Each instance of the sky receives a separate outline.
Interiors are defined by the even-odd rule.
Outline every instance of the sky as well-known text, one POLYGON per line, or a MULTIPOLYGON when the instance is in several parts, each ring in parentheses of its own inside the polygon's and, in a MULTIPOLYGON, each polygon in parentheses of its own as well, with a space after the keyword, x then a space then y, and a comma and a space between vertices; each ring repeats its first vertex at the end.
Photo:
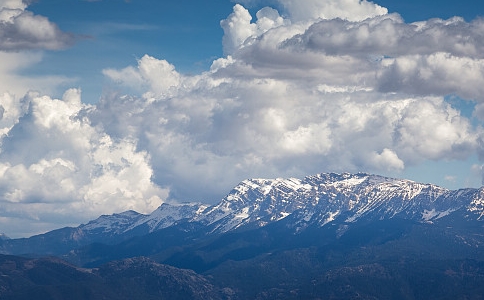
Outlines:
POLYGON ((287 0, 212 0, 209 5, 205 1, 103 0, 0 0, 0 231, 11 237, 25 237, 66 226, 77 226, 101 215, 133 210, 148 214, 163 203, 194 202, 217 203, 240 181, 249 178, 303 177, 323 172, 365 172, 435 184, 451 189, 482 186, 484 158, 484 18, 484 3, 468 0, 435 2, 431 1, 287 0))

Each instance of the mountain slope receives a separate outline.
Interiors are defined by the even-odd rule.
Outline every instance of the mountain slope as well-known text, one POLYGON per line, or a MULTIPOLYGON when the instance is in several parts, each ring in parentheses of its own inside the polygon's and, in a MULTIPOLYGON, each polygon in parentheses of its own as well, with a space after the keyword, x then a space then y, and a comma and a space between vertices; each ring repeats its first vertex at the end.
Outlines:
POLYGON ((273 180, 261 179, 245 180, 236 187, 218 204, 208 208, 194 219, 212 227, 212 232, 225 232, 248 225, 259 227, 281 220, 293 214, 294 226, 300 230, 311 224, 325 225, 343 215, 346 223, 352 223, 363 217, 375 219, 388 219, 396 216, 417 221, 431 222, 462 209, 468 212, 471 219, 478 219, 484 214, 483 189, 467 189, 452 191, 434 185, 417 183, 412 181, 387 178, 379 176, 360 173, 356 174, 320 174, 302 179, 277 179, 273 180))
MULTIPOLYGON (((104 216, 76 228, 65 228, 27 239, 0 241, 3 248, 9 250, 22 249, 24 254, 56 248, 57 254, 75 265, 95 270, 85 276, 96 276, 112 287, 138 285, 144 289, 143 294, 164 289, 163 272, 172 270, 159 264, 175 267, 173 276, 179 284, 168 289, 183 292, 192 292, 190 278, 194 277, 201 295, 205 292, 220 296, 219 289, 213 285, 228 287, 221 296, 234 299, 480 299, 484 291, 484 223, 482 219, 484 208, 484 189, 447 190, 438 186, 366 174, 338 174, 330 173, 311 176, 300 179, 253 179, 243 181, 218 203, 211 206, 194 203, 176 205, 164 204, 148 216, 132 212, 104 216), (132 278, 139 272, 146 275, 132 278), (194 271, 178 273, 179 269, 194 271)), ((71 266, 62 270, 75 275, 85 269, 71 266)), ((97 279, 87 284, 86 290, 90 290, 98 284, 97 279)), ((122 294, 134 296, 127 290, 122 294)))
POLYGON ((463 221, 479 221, 484 213, 484 189, 465 189, 453 191, 433 185, 360 173, 356 174, 345 174, 323 173, 301 179, 253 179, 243 181, 218 203, 211 206, 198 203, 172 204, 163 204, 150 215, 143 215, 132 211, 101 217, 77 228, 65 228, 26 239, 2 240, 0 246, 1 252, 8 254, 21 254, 30 253, 58 255, 97 242, 113 246, 124 241, 185 223, 198 224, 203 227, 203 235, 215 235, 238 230, 246 230, 263 227, 286 219, 287 226, 294 232, 303 232, 305 228, 317 226, 321 227, 337 223, 347 227, 362 221, 390 219, 396 217, 414 221, 432 223, 444 218, 451 218, 463 221))
POLYGON ((180 220, 185 220, 193 218, 199 211, 204 209, 208 206, 198 203, 190 203, 173 205, 165 203, 149 215, 145 215, 132 211, 127 211, 119 214, 105 215, 75 228, 68 227, 55 230, 28 238, 0 240, 0 253, 6 254, 41 255, 59 255, 80 247, 94 243, 102 243, 111 245, 116 244, 136 236, 141 236, 157 230, 165 228, 173 225, 180 220))
MULTIPOLYGON (((451 191, 436 186, 366 174, 320 174, 300 179, 256 179, 243 181, 236 187, 219 203, 199 212, 192 218, 185 219, 147 235, 137 237, 112 246, 95 244, 70 252, 68 259, 82 265, 94 266, 113 259, 136 256, 151 256, 159 261, 184 268, 191 268, 201 272, 210 269, 227 260, 241 260, 255 257, 264 252, 301 247, 323 247, 337 245, 345 240, 354 241, 350 247, 366 246, 381 240, 401 239, 408 233, 429 249, 433 245, 425 242, 432 240, 434 236, 441 235, 442 239, 433 243, 444 250, 447 244, 451 244, 462 253, 479 258, 473 251, 484 246, 484 239, 481 234, 484 224, 480 221, 481 211, 477 204, 481 202, 482 189, 467 189, 451 191), (433 228, 435 234, 423 234, 433 228)), ((454 252, 450 252, 446 257, 454 257, 454 252)))
POLYGON ((29 259, 12 256, 6 256, 0 255, 0 299, 10 300, 31 299, 87 299, 91 300, 112 299, 145 299, 227 299, 226 292, 230 294, 230 290, 223 291, 212 284, 208 279, 189 270, 184 270, 160 264, 145 258, 137 258, 111 262, 96 269, 85 269, 76 267, 56 258, 29 259))

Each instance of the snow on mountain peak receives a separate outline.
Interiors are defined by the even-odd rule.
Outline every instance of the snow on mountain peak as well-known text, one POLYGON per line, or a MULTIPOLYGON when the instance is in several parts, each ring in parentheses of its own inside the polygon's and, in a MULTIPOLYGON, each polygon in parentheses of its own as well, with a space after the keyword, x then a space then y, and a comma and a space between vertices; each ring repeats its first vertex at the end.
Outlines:
POLYGON ((468 210, 477 214, 479 214, 479 219, 482 219, 484 215, 484 187, 481 187, 478 191, 478 192, 473 195, 472 202, 468 205, 468 210))
POLYGON ((148 226, 150 232, 161 229, 171 226, 177 222, 181 220, 188 219, 194 219, 204 211, 208 206, 208 205, 200 203, 179 203, 172 204, 164 203, 149 215, 139 220, 126 230, 130 230, 139 226, 146 225, 148 226))
MULTIPOLYGON (((244 180, 238 185, 219 203, 210 207, 196 219, 214 227, 214 232, 222 232, 235 229, 241 226, 249 224, 260 224, 260 226, 286 218, 296 212, 300 224, 314 223, 323 226, 333 221, 345 212, 347 222, 354 222, 362 217, 374 215, 378 218, 392 218, 398 215, 422 221, 437 220, 464 206, 464 202, 455 200, 455 192, 433 185, 363 173, 352 174, 348 173, 322 173, 300 179, 295 178, 257 179, 244 180)), ((480 202, 475 200, 474 205, 484 211, 484 201, 480 202)))
POLYGON ((105 232, 122 233, 125 229, 125 228, 134 222, 138 219, 145 215, 139 213, 131 210, 122 213, 109 215, 103 215, 96 219, 90 222, 85 225, 81 225, 82 230, 84 231, 101 230, 105 232))
POLYGON ((146 232, 151 232, 172 226, 182 222, 198 222, 212 229, 208 230, 214 233, 226 232, 245 226, 260 227, 290 217, 289 221, 294 223, 297 230, 301 230, 312 224, 316 226, 323 226, 338 220, 347 224, 354 222, 361 218, 382 219, 398 217, 409 218, 422 222, 432 222, 461 209, 477 214, 481 219, 484 214, 484 190, 468 189, 452 191, 433 185, 363 173, 321 173, 303 178, 249 179, 242 181, 236 186, 218 203, 211 206, 199 203, 163 204, 149 215, 144 215, 133 212, 103 216, 82 226, 82 231, 99 231, 117 233, 129 232, 136 229, 146 232))

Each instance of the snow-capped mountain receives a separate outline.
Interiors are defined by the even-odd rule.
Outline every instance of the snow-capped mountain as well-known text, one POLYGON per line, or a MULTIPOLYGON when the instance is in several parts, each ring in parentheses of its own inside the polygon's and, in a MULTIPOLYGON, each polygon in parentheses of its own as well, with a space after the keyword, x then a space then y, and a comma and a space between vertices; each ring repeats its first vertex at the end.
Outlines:
POLYGON ((103 215, 96 219, 84 225, 79 226, 72 236, 73 239, 81 239, 87 235, 102 234, 111 236, 121 234, 125 232, 130 226, 147 216, 133 211, 127 211, 122 213, 109 215, 103 215))
POLYGON ((301 179, 294 178, 284 179, 251 179, 243 181, 218 203, 211 206, 199 203, 170 204, 164 203, 150 215, 143 215, 132 211, 101 217, 77 228, 84 234, 101 231, 107 234, 120 234, 141 228, 146 233, 169 227, 180 222, 198 222, 210 228, 212 233, 221 233, 233 230, 244 226, 261 227, 273 222, 292 216, 294 222, 301 228, 310 224, 326 225, 337 218, 342 218, 345 223, 355 222, 360 218, 388 219, 396 216, 424 222, 430 222, 462 209, 479 218, 484 214, 484 189, 464 189, 453 191, 430 184, 423 184, 408 180, 390 178, 362 173, 355 174, 345 173, 341 174, 323 173, 301 179))
MULTIPOLYGON (((55 285, 59 284, 58 276, 78 274, 79 267, 88 268, 91 276, 101 276, 93 287, 98 288, 122 275, 136 288, 146 286, 156 292, 166 281, 159 282, 161 263, 185 270, 174 274, 188 274, 191 279, 196 273, 208 276, 194 282, 203 283, 210 279, 228 289, 223 288, 225 299, 282 299, 288 295, 293 299, 334 298, 334 291, 343 291, 339 298, 373 298, 381 293, 381 298, 416 298, 423 299, 472 297, 483 294, 484 254, 484 221, 484 188, 474 189, 448 190, 434 185, 361 173, 355 174, 324 173, 302 178, 252 179, 243 181, 235 187, 217 204, 207 205, 198 203, 164 204, 150 214, 146 215, 131 211, 103 216, 74 228, 63 228, 26 239, 0 240, 0 253, 37 257, 46 255, 59 257, 78 267, 71 268, 44 260, 30 260, 25 264, 12 264, 12 256, 4 256, 3 270, 21 275, 22 290, 28 281, 39 277, 44 285, 44 276, 32 276, 38 269, 52 277, 55 285), (233 293, 242 292, 238 297, 233 293), (435 287, 430 292, 428 286, 435 287)), ((4 276, 8 287, 12 281, 4 276)), ((182 286, 193 284, 183 280, 182 286)), ((33 282, 37 294, 39 284, 33 282)))
POLYGON ((100 233, 108 235, 117 235, 124 234, 131 231, 137 231, 144 234, 148 233, 174 225, 177 221, 192 219, 204 210, 209 206, 199 203, 194 203, 172 204, 164 203, 150 214, 146 215, 131 211, 124 212, 119 214, 108 215, 104 215, 84 225, 80 225, 77 229, 75 235, 80 236, 90 235, 100 233))
POLYGON ((201 214, 208 206, 208 205, 200 203, 194 203, 172 204, 164 203, 149 215, 145 216, 141 218, 136 222, 131 224, 126 230, 127 231, 142 227, 146 228, 150 232, 151 232, 171 226, 182 220, 192 220, 201 214))
POLYGON ((391 240, 402 245, 411 244, 414 249, 428 253, 436 251, 434 247, 449 247, 449 253, 440 253, 452 257, 465 254, 471 257, 480 257, 477 253, 484 244, 482 233, 484 222, 479 222, 483 213, 484 189, 449 190, 434 185, 361 173, 355 174, 323 173, 301 179, 252 179, 242 181, 218 203, 205 208, 201 205, 163 205, 152 214, 141 218, 123 234, 132 235, 137 229, 141 236, 110 246, 94 246, 77 249, 67 256, 70 261, 83 265, 95 266, 108 260, 145 255, 151 255, 162 262, 182 268, 188 268, 201 271, 227 260, 239 260, 280 250, 301 247, 357 247, 365 247, 383 240, 391 240), (146 235, 140 234, 144 230, 153 232, 146 235))
POLYGON ((448 190, 434 185, 418 183, 413 181, 389 178, 361 173, 355 174, 337 174, 331 173, 311 176, 300 179, 295 178, 285 179, 257 179, 245 180, 237 186, 219 203, 208 208, 194 219, 212 227, 213 232, 226 232, 246 225, 263 226, 291 216, 294 227, 301 229, 311 224, 323 226, 339 218, 343 222, 352 223, 363 217, 373 219, 388 219, 396 216, 423 222, 430 222, 462 209, 479 218, 484 214, 484 189, 465 189, 454 191, 448 190))
POLYGON ((367 221, 392 219, 396 217, 423 223, 431 223, 448 216, 458 215, 460 219, 480 220, 484 213, 484 189, 463 189, 454 191, 429 184, 424 184, 402 179, 396 179, 362 173, 354 174, 323 173, 299 179, 295 178, 259 179, 244 180, 225 196, 219 203, 212 205, 197 203, 171 204, 165 203, 149 215, 140 214, 133 211, 104 216, 75 228, 65 228, 27 239, 4 240, 2 253, 27 253, 33 247, 38 251, 43 247, 52 251, 48 241, 56 241, 59 252, 96 242, 114 244, 135 236, 140 236, 177 225, 193 223, 203 227, 205 234, 212 235, 237 230, 260 228, 272 223, 284 220, 294 233, 300 232, 309 227, 323 227, 337 222, 348 227, 362 219, 367 221))
POLYGON ((174 225, 180 221, 191 220, 208 206, 198 203, 173 204, 163 203, 160 207, 148 215, 143 214, 133 211, 128 211, 116 214, 108 215, 103 215, 98 218, 87 223, 74 228, 68 227, 55 230, 28 238, 4 240, 0 245, 0 253, 7 254, 22 254, 33 253, 54 255, 63 253, 79 247, 93 243, 115 244, 133 237, 145 235, 158 230, 174 225))

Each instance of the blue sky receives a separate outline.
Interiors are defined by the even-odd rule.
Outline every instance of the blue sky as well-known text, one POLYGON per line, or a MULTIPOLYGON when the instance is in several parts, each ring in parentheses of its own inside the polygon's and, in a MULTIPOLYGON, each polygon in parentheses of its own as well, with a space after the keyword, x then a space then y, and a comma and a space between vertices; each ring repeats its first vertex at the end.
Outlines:
POLYGON ((202 1, 104 0, 97 1, 65 0, 40 0, 27 4, 19 0, 0 0, 0 150, 0 231, 13 237, 25 236, 68 225, 76 225, 98 216, 133 209, 147 214, 163 202, 197 201, 215 203, 242 179, 258 177, 301 177, 321 172, 367 172, 431 183, 453 189, 481 186, 484 131, 484 21, 477 17, 484 15, 484 4, 473 1, 401 1, 271 0, 211 1, 209 5, 202 1))
MULTIPOLYGON (((83 101, 96 103, 102 93, 104 83, 101 70, 105 68, 124 67, 128 62, 141 57, 146 54, 165 59, 175 65, 180 72, 195 73, 208 69, 214 58, 223 57, 221 42, 223 32, 219 22, 231 13, 234 2, 226 0, 214 0, 208 6, 205 2, 196 0, 164 1, 143 0, 131 1, 114 0, 106 1, 63 1, 59 0, 45 1, 39 0, 28 8, 35 13, 47 17, 65 31, 74 33, 81 37, 74 47, 60 51, 46 53, 42 62, 25 71, 26 73, 57 74, 75 77, 84 94, 83 101)), ((438 7, 432 1, 407 1, 384 0, 375 2, 387 8, 391 12, 399 13, 408 22, 412 22, 436 18, 446 19, 455 16, 461 16, 469 22, 484 12, 484 4, 470 0, 456 1, 439 1, 438 7)), ((262 1, 252 1, 247 7, 253 15, 266 4, 262 1)), ((271 6, 280 7, 276 1, 267 1, 271 6)), ((62 88, 70 88, 70 83, 61 87, 57 93, 63 93, 62 88)))
POLYGON ((153 56, 166 59, 176 65, 181 72, 199 72, 208 68, 214 58, 222 56, 221 40, 223 32, 218 23, 231 12, 233 5, 230 1, 217 0, 208 5, 201 1, 185 0, 175 2, 144 0, 126 2, 121 0, 88 2, 89 1, 38 1, 29 8, 35 13, 46 16, 64 30, 78 35, 79 40, 74 47, 58 52, 46 53, 45 59, 27 72, 51 73, 77 77, 85 95, 83 101, 97 102, 102 93, 103 85, 102 68, 122 67, 148 53, 153 56))

